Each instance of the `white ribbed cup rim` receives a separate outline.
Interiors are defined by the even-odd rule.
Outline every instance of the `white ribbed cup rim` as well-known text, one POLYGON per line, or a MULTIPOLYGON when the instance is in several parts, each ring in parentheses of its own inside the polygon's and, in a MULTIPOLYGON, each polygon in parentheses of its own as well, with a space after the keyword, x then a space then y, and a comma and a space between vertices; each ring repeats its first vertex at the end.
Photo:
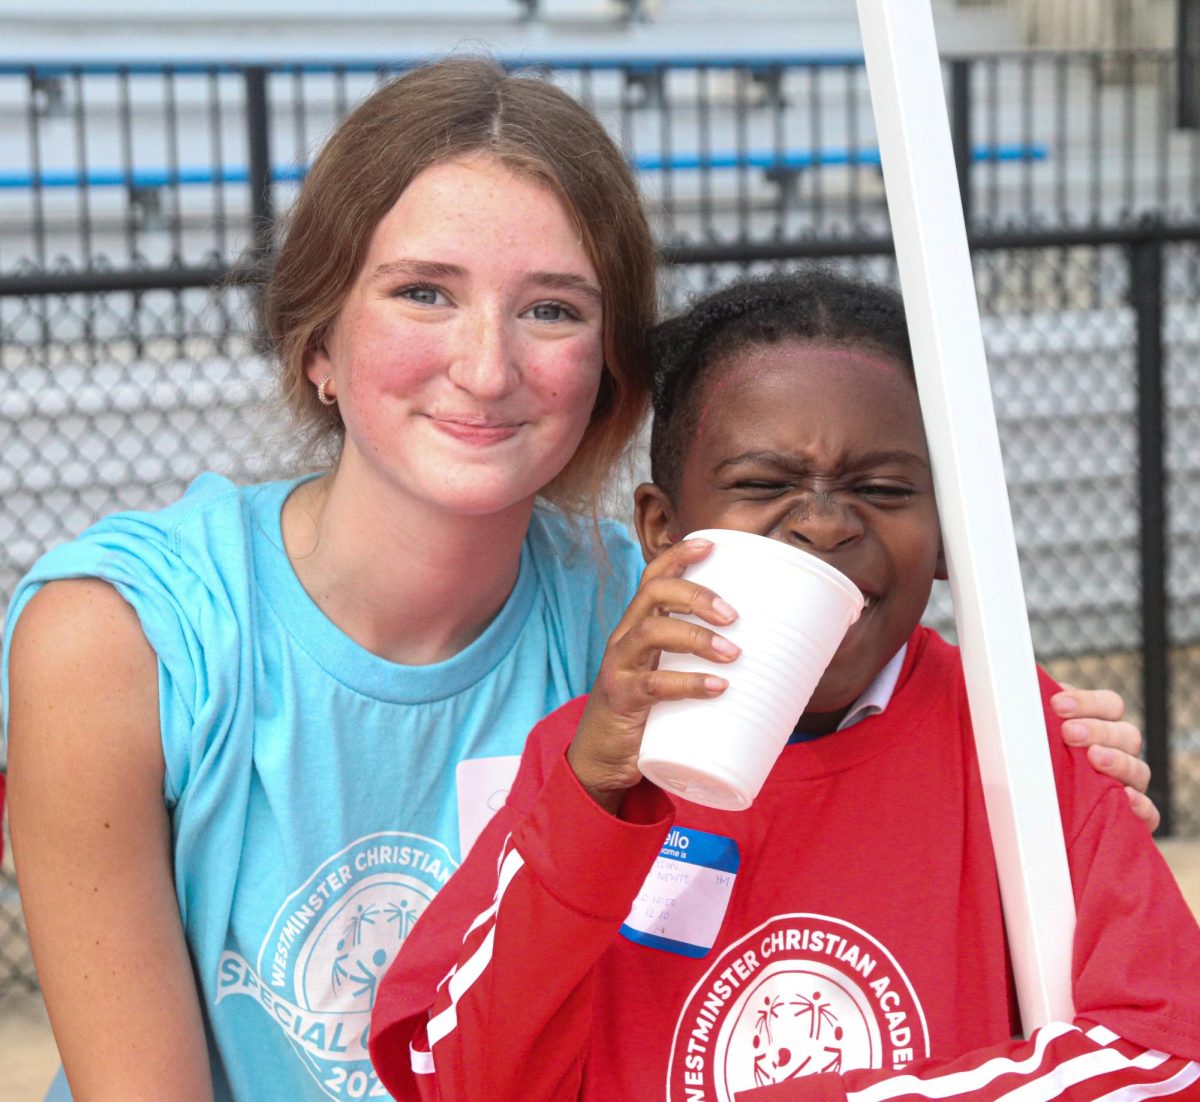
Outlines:
POLYGON ((855 610, 851 623, 858 619, 865 602, 863 595, 856 585, 843 573, 816 556, 800 549, 769 537, 732 529, 703 529, 689 533, 684 539, 707 539, 715 545, 741 544, 763 554, 770 554, 790 565, 807 569, 844 591, 854 604, 855 610))

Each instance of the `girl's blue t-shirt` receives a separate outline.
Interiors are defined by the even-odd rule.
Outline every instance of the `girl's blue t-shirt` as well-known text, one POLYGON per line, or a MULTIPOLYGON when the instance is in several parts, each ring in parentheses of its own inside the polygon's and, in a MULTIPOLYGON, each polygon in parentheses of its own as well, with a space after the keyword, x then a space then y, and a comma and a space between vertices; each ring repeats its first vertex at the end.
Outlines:
MULTIPOLYGON (((294 480, 241 488, 211 473, 196 480, 182 499, 158 513, 118 513, 44 556, 17 588, 5 626, 4 699, 8 697, 7 647, 21 610, 38 587, 54 578, 93 577, 109 581, 134 608, 158 659, 166 805, 172 822, 177 897, 205 1011, 217 1099, 287 1100, 387 1097, 370 1066, 365 1043, 378 982, 413 924, 462 859, 460 829, 471 835, 501 801, 528 731, 541 716, 591 687, 607 638, 636 587, 643 561, 625 528, 603 521, 599 554, 591 528, 537 508, 524 544, 516 586, 498 616, 471 645, 445 662, 421 667, 398 666, 363 649, 324 616, 297 580, 281 542, 280 511, 294 480)), ((127 981, 152 987, 157 978, 146 974, 127 981)))

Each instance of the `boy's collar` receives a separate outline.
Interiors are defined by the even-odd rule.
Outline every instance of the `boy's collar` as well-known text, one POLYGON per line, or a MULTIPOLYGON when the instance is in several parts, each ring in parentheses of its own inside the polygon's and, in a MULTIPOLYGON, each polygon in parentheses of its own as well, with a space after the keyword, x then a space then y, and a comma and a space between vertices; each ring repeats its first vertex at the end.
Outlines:
MULTIPOLYGON (((873 715, 883 712, 889 704, 897 685, 907 651, 907 641, 853 703, 836 729, 841 731, 873 715)), ((788 739, 788 744, 811 741, 825 736, 796 731, 788 739)))

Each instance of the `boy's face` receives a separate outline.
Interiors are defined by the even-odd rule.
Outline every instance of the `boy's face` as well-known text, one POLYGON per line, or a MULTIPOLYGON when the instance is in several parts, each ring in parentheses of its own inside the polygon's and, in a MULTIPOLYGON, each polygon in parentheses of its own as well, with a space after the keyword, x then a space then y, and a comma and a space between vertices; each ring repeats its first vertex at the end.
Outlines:
POLYGON ((686 452, 675 501, 650 483, 638 488, 636 507, 639 534, 648 559, 697 528, 726 528, 764 535, 810 552, 848 576, 868 600, 860 619, 853 625, 814 694, 806 714, 844 712, 903 644, 923 614, 934 578, 944 576, 941 537, 916 386, 902 364, 872 350, 790 341, 736 352, 727 363, 714 365, 704 383, 696 431, 686 452))

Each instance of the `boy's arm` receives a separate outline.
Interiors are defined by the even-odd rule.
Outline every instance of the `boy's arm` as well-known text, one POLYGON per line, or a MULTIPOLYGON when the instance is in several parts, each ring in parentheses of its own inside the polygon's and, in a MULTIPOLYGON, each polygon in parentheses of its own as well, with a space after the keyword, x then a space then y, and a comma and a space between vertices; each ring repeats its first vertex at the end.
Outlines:
POLYGON ((530 737, 510 802, 484 831, 464 863, 423 915, 385 978, 372 1016, 371 1055, 383 1083, 396 1098, 448 1102, 569 1101, 579 1098, 591 1027, 592 966, 611 944, 659 850, 670 824, 670 802, 655 791, 633 793, 622 810, 640 821, 623 821, 604 812, 582 789, 561 753, 580 716, 578 701, 545 720, 530 737))

